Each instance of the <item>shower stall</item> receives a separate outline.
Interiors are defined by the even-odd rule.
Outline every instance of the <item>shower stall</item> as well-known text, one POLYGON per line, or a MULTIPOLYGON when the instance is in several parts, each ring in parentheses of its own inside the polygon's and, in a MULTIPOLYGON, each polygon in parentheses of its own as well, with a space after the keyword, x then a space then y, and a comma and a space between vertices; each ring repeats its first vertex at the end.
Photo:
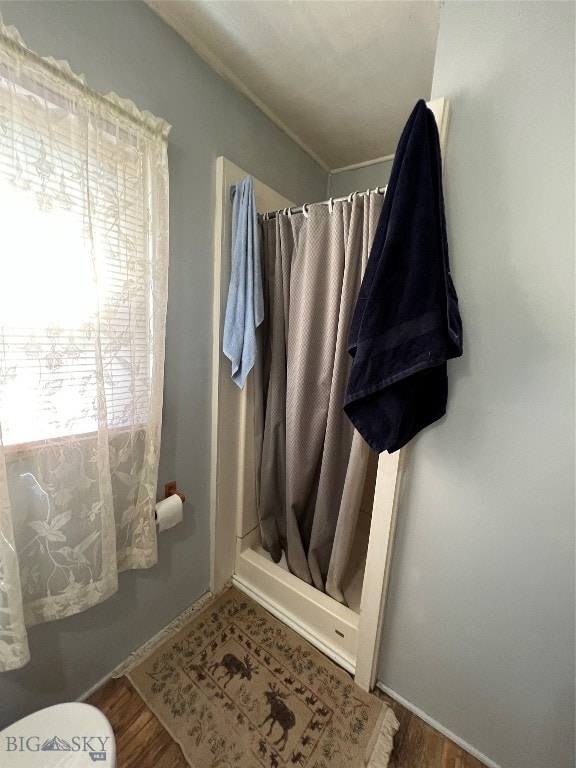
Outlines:
MULTIPOLYGON (((221 156, 217 161, 214 265, 211 493, 211 591, 218 592, 229 580, 353 675, 358 685, 367 690, 374 686, 397 508, 407 451, 369 455, 363 490, 358 496, 359 508, 352 511, 357 521, 341 583, 345 604, 302 580, 289 571, 284 556, 277 564, 264 549, 258 510, 256 435, 259 431, 255 409, 258 394, 252 373, 242 391, 231 381, 229 365, 221 350, 223 325, 230 274, 231 210, 230 187, 248 175, 250 169, 241 169, 221 156)), ((259 214, 289 208, 296 205, 254 178, 256 205, 259 214)), ((448 104, 444 98, 429 103, 438 123, 442 151, 444 152, 448 120, 448 104)))

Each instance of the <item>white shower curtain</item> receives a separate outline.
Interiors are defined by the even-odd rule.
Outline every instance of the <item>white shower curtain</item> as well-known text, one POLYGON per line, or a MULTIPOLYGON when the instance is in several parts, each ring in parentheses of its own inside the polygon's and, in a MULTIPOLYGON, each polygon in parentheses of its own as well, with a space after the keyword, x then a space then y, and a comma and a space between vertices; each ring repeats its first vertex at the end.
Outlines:
POLYGON ((259 512, 264 546, 276 562, 284 551, 290 571, 343 603, 342 581, 354 535, 370 450, 343 412, 343 399, 351 363, 347 350, 348 329, 384 198, 374 191, 368 195, 355 195, 352 200, 334 203, 332 210, 325 204, 311 205, 302 213, 291 215, 280 213, 274 218, 262 221, 266 318, 261 345, 262 352, 264 429, 261 460, 259 512))
POLYGON ((167 141, 169 125, 114 95, 98 96, 62 62, 41 59, 27 48, 14 28, 4 26, 0 18, 0 655, 0 672, 22 666, 29 659, 26 626, 75 614, 104 600, 118 589, 118 570, 149 567, 156 562, 156 534, 154 516, 161 422, 168 257, 168 188, 167 141))

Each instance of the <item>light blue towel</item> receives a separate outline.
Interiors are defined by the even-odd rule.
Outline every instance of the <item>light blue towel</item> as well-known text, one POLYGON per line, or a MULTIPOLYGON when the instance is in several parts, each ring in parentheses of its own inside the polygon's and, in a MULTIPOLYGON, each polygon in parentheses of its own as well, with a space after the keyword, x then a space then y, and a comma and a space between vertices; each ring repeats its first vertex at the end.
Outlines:
POLYGON ((254 365, 256 352, 256 328, 261 324, 264 314, 264 308, 260 260, 259 236, 252 178, 248 177, 231 188, 232 212, 232 236, 231 273, 223 336, 223 352, 232 362, 232 379, 239 388, 243 388, 247 375, 254 365))

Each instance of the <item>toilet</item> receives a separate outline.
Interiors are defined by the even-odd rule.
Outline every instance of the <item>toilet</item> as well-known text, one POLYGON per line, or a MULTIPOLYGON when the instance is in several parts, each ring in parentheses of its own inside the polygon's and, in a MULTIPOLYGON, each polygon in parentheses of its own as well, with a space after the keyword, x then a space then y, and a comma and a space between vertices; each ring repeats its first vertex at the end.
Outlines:
POLYGON ((114 734, 109 721, 101 711, 88 704, 76 702, 59 704, 43 709, 20 720, 0 732, 0 767, 5 768, 86 768, 90 766, 105 768, 116 768, 116 754, 114 734))

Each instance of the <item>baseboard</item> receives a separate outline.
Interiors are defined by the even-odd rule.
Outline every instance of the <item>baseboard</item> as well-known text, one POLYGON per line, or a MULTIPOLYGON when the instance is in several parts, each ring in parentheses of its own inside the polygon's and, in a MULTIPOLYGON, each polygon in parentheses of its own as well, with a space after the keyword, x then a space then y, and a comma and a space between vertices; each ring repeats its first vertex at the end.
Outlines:
POLYGON ((86 691, 77 698, 77 702, 84 702, 89 698, 97 691, 107 683, 114 675, 114 670, 113 670, 108 674, 86 691))
POLYGON ((482 763, 489 768, 503 768, 486 756, 463 739, 449 730, 396 692, 380 681, 376 681, 376 686, 381 690, 435 729, 437 731, 452 741, 482 763))
MULTIPOLYGON (((130 654, 101 679, 78 697, 77 701, 83 702, 107 683, 110 679, 122 676, 140 659, 148 655, 171 635, 176 633, 181 626, 197 612, 202 609, 216 596, 212 592, 206 592, 168 624, 130 654)), ((224 590, 229 584, 224 585, 224 590)))

